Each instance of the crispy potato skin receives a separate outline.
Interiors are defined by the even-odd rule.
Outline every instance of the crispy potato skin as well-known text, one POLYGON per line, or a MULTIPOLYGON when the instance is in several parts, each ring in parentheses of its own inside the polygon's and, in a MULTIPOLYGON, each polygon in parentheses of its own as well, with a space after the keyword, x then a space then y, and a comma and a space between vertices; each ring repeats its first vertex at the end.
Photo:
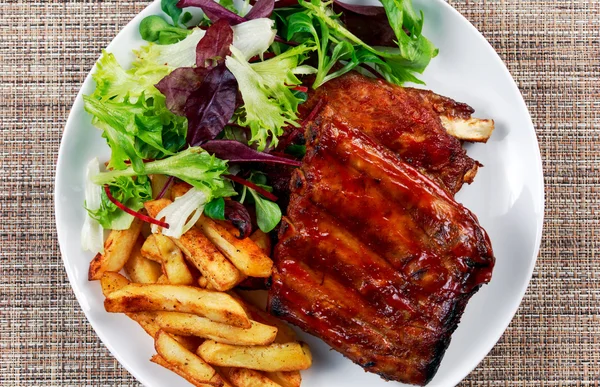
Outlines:
POLYGON ((266 346, 240 346, 218 343, 211 340, 207 340, 197 349, 197 354, 210 364, 223 367, 243 367, 267 372, 290 371, 304 370, 310 367, 312 363, 312 356, 307 345, 299 342, 280 344, 273 344, 266 346))
POLYGON ((88 280, 99 280, 105 272, 109 271, 114 272, 120 271, 124 266, 129 258, 139 236, 142 228, 142 221, 135 217, 129 229, 125 230, 114 230, 110 232, 109 236, 104 245, 104 254, 97 254, 90 264, 88 275, 88 280))

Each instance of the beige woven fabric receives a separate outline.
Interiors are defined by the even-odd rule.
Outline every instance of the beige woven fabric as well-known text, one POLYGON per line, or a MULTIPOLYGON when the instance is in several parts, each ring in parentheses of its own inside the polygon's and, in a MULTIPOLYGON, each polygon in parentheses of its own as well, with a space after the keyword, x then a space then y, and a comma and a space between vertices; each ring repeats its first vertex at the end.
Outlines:
MULTIPOLYGON (((496 347, 468 378, 463 385, 528 386, 598 385, 600 378, 600 206, 600 5, 597 0, 554 1, 550 0, 450 0, 452 4, 484 34, 506 62, 530 108, 540 142, 546 177, 547 211, 541 255, 530 286, 518 314, 496 347)), ((35 0, 27 1, 0 0, 0 299, 0 386, 139 386, 135 379, 114 360, 89 326, 74 297, 64 272, 56 239, 52 205, 54 169, 62 129, 77 90, 100 51, 132 17, 144 8, 150 1, 35 0)))

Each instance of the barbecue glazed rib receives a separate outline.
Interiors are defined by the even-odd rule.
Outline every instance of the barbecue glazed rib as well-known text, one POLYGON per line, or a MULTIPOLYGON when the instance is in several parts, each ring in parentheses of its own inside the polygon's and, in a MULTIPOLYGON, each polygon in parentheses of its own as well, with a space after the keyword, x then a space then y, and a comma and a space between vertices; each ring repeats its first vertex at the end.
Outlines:
POLYGON ((272 313, 321 338, 335 349, 363 367, 386 379, 421 385, 426 384, 434 375, 469 299, 481 285, 490 281, 494 260, 489 239, 474 215, 431 179, 400 159, 395 153, 373 140, 363 130, 342 120, 337 111, 327 104, 306 130, 307 152, 301 168, 292 174, 290 203, 279 234, 280 240, 275 249, 275 268, 269 293, 269 308, 272 313))
POLYGON ((456 136, 464 140, 486 142, 494 127, 494 121, 471 118, 474 109, 467 105, 425 90, 399 87, 380 80, 368 78, 356 72, 350 72, 342 76, 330 81, 311 93, 308 101, 302 107, 301 113, 306 116, 320 103, 326 102, 337 115, 345 118, 351 126, 361 130, 379 143, 395 152, 405 161, 418 169, 453 194, 459 191, 464 182, 471 183, 476 174, 479 164, 468 156, 456 136))

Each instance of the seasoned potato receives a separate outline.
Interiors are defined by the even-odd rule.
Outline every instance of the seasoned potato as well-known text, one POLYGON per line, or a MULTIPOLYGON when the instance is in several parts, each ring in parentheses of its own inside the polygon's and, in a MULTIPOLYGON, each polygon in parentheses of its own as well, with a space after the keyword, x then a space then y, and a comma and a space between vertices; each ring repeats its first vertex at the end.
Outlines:
POLYGON ((155 234, 155 241, 162 258, 162 263, 164 271, 169 283, 173 284, 190 285, 194 284, 194 279, 185 261, 181 250, 175 245, 171 239, 160 234, 155 234))
POLYGON ((241 368, 236 368, 222 367, 220 370, 229 381, 236 387, 281 387, 280 385, 267 377, 261 372, 249 369, 241 368))
MULTIPOLYGON (((169 334, 161 330, 156 334, 155 341, 155 348, 157 352, 171 367, 167 367, 197 386, 204 386, 204 384, 208 384, 216 386, 223 386, 224 382, 219 374, 217 374, 216 370, 191 351, 186 348, 169 334), (177 369, 182 372, 174 370, 177 369)), ((160 365, 166 366, 164 363, 160 365)))
POLYGON ((211 219, 204 216, 197 223, 204 234, 244 275, 254 277, 269 277, 271 274, 273 262, 251 238, 239 239, 222 226, 211 219))
POLYGON ((251 324, 245 312, 238 302, 227 294, 188 286, 178 285, 144 284, 130 284, 108 295, 105 301, 105 309, 109 312, 135 312, 158 311, 171 311, 195 314, 206 317, 212 320, 244 328, 250 328, 251 324))
POLYGON ((250 321, 251 327, 246 329, 216 322, 206 318, 191 314, 170 312, 155 312, 153 315, 153 322, 167 332, 187 336, 195 336, 213 340, 217 342, 240 345, 266 345, 272 343, 277 334, 277 328, 254 321, 250 321))
POLYGON ((162 263, 162 257, 159 249, 156 243, 156 238, 154 234, 152 234, 147 237, 142 246, 141 251, 142 256, 148 259, 158 263, 162 263))
MULTIPOLYGON (((193 227, 178 239, 172 238, 173 242, 180 248, 187 258, 202 274, 212 286, 215 290, 225 291, 231 289, 242 280, 242 275, 231 262, 227 260, 209 240, 202 233, 198 228, 193 227)), ((166 199, 159 200, 145 203, 146 208, 149 214, 154 217, 165 207, 172 202, 166 199)))
POLYGON ((270 257, 271 255, 272 245, 270 236, 259 229, 252 233, 249 238, 253 241, 260 247, 264 254, 270 257))
POLYGON ((312 357, 309 349, 306 344, 297 342, 296 343, 274 344, 266 346, 238 346, 227 344, 218 343, 211 340, 207 340, 198 348, 197 353, 206 361, 211 364, 224 367, 233 367, 248 368, 257 370, 270 372, 303 370, 309 368, 312 362, 312 357))
POLYGON ((141 250, 145 242, 140 237, 136 243, 130 256, 124 267, 125 271, 133 283, 156 283, 162 272, 161 265, 153 261, 148 259, 143 256, 141 250))
POLYGON ((129 229, 125 230, 114 230, 110 232, 109 236, 104 245, 104 254, 97 254, 90 264, 88 275, 88 280, 99 280, 102 276, 104 272, 118 272, 123 268, 129 258, 141 231, 142 221, 135 217, 129 229))
POLYGON ((270 372, 266 373, 267 377, 275 382, 279 385, 283 387, 300 387, 302 379, 299 371, 282 371, 278 372, 270 372))

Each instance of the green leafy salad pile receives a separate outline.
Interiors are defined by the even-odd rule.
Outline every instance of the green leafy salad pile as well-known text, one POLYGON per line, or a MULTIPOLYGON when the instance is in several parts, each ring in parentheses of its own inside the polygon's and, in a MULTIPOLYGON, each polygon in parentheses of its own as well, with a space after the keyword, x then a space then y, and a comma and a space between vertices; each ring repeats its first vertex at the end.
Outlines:
POLYGON ((279 224, 282 214, 274 187, 301 163, 305 146, 287 138, 303 126, 298 107, 308 99, 311 90, 352 70, 399 85, 406 82, 421 83, 418 78, 438 51, 422 33, 424 15, 416 12, 410 0, 381 0, 383 7, 351 5, 336 1, 305 0, 258 0, 251 5, 249 1, 236 8, 231 0, 162 0, 163 15, 148 16, 140 23, 139 32, 147 44, 134 52, 135 60, 129 69, 122 68, 112 53, 103 52, 92 75, 97 87, 92 94, 84 96, 85 108, 111 148, 111 157, 104 169, 96 158, 87 166, 86 205, 88 214, 82 240, 84 248, 97 252, 103 251, 103 229, 127 229, 135 216, 162 228, 165 235, 178 237, 190 228, 203 213, 211 218, 231 221, 240 231, 240 237, 248 236, 255 226, 268 233, 279 224), (192 189, 168 206, 154 220, 142 212, 144 202, 161 197, 175 179, 191 184, 192 189), (151 177, 160 175, 168 176, 164 188, 152 192, 151 177), (194 9, 202 9, 202 17, 193 17, 194 9))

